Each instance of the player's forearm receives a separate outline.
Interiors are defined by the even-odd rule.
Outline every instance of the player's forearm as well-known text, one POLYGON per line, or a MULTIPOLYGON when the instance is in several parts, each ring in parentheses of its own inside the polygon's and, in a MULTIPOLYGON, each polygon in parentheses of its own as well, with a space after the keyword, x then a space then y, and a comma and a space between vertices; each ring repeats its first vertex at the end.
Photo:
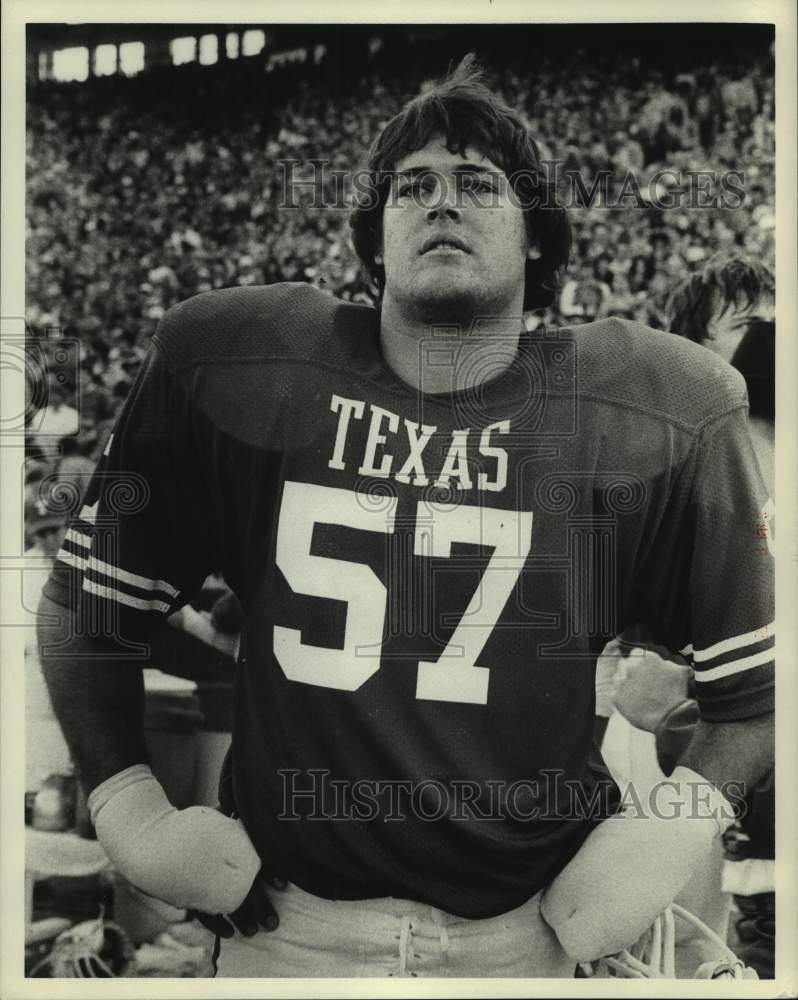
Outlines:
POLYGON ((769 714, 732 722, 712 723, 702 720, 698 722, 693 737, 679 763, 697 772, 718 787, 730 781, 743 786, 746 794, 774 765, 775 749, 774 714, 769 714))
POLYGON ((38 634, 41 665, 56 717, 61 727, 84 788, 89 792, 104 780, 133 765, 146 760, 143 727, 144 693, 141 665, 109 658, 114 646, 107 640, 76 635, 69 612, 44 596, 40 602, 38 634))

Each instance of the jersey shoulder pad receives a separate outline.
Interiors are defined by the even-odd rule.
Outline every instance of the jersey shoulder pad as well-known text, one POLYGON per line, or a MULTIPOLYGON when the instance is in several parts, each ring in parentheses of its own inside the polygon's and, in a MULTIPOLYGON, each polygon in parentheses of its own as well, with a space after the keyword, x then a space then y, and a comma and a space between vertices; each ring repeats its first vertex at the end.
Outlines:
POLYGON ((172 366, 179 367, 202 361, 255 359, 271 356, 303 356, 310 359, 329 353, 329 342, 336 325, 336 314, 340 309, 355 308, 308 284, 287 282, 271 285, 239 287, 204 292, 172 307, 163 319, 154 338, 172 366))
POLYGON ((626 319, 610 317, 574 328, 579 390, 582 394, 638 409, 696 431, 707 422, 747 403, 745 381, 736 370, 707 348, 672 333, 663 332, 626 319))

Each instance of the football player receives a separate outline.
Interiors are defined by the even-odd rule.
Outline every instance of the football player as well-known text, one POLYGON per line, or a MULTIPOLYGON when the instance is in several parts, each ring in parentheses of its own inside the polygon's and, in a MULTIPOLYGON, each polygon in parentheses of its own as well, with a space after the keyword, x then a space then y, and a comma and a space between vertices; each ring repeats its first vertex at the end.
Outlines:
MULTIPOLYGON (((764 264, 741 255, 717 254, 710 260, 705 269, 684 281, 672 295, 672 329, 730 360, 745 379, 749 405, 749 431, 765 484, 772 495, 775 400, 775 323, 754 317, 773 314, 774 277, 764 264)), ((743 833, 730 830, 727 839, 734 860, 723 865, 723 853, 719 844, 715 866, 707 864, 688 887, 690 908, 722 934, 729 923, 729 893, 733 891, 743 916, 739 930, 740 952, 762 977, 774 978, 774 868, 775 814, 773 770, 749 792, 741 821, 743 833)), ((610 642, 597 662, 597 710, 608 716, 614 708, 634 727, 655 734, 658 765, 669 776, 692 739, 700 714, 689 669, 681 656, 652 644, 652 637, 638 627, 625 632, 626 647, 617 641, 610 642), (643 649, 633 648, 642 641, 643 649)), ((762 547, 772 544, 772 509, 764 514, 759 529, 762 547)), ((697 966, 694 951, 681 941, 678 953, 681 965, 697 966)), ((711 941, 693 933, 696 945, 711 946, 711 941)), ((651 770, 651 761, 636 760, 636 766, 651 770)), ((614 752, 601 745, 606 757, 614 752)))
POLYGON ((775 285, 773 273, 760 261, 745 255, 719 252, 712 257, 703 268, 682 282, 672 293, 669 304, 671 331, 705 346, 731 363, 742 338, 753 321, 772 321, 775 307, 775 285))
POLYGON ((372 148, 352 220, 354 245, 379 290, 380 308, 351 305, 298 283, 204 293, 168 311, 46 588, 39 632, 50 692, 87 792, 98 837, 119 871, 146 893, 208 915, 221 937, 221 976, 572 976, 576 965, 631 945, 689 878, 729 819, 726 781, 753 782, 769 764, 773 660, 771 565, 756 545, 756 528, 767 499, 745 428, 745 388, 737 374, 696 344, 612 318, 570 330, 525 332, 522 313, 551 303, 569 252, 569 221, 554 201, 523 119, 489 91, 469 58, 447 79, 409 103, 383 129, 372 148), (142 734, 141 666, 150 633, 188 601, 219 566, 243 606, 232 749, 220 783, 221 809, 174 810, 147 764, 142 734), (658 803, 624 803, 592 751, 595 658, 625 624, 653 619, 672 648, 693 650, 701 718, 694 741, 658 803))

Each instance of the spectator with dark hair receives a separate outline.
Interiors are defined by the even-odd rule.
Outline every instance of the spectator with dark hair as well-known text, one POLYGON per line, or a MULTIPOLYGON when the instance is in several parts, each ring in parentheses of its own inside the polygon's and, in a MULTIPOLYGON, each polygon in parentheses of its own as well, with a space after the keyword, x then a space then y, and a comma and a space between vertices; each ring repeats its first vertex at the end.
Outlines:
POLYGON ((771 319, 774 307, 775 286, 772 272, 762 262, 737 254, 715 254, 703 269, 684 281, 672 294, 669 305, 671 314, 670 331, 708 347, 727 361, 731 360, 751 319, 771 319))

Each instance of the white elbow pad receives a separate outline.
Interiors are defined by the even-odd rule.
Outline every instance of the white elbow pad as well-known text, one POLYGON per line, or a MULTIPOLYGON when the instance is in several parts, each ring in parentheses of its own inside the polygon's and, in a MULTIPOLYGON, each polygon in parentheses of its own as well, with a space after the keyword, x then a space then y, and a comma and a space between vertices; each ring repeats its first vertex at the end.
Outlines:
POLYGON ((654 787, 642 806, 629 806, 594 829, 576 855, 546 890, 541 903, 541 914, 554 931, 566 952, 577 961, 592 961, 631 946, 671 902, 710 855, 714 840, 734 820, 733 810, 722 794, 702 777, 685 767, 676 767, 671 779, 654 787))
POLYGON ((248 893, 261 862, 241 822, 203 805, 178 810, 169 802, 163 789, 147 765, 139 764, 118 773, 94 789, 87 801, 100 843, 119 872, 140 890, 178 908, 188 908, 210 913, 230 913, 239 907, 248 893))

